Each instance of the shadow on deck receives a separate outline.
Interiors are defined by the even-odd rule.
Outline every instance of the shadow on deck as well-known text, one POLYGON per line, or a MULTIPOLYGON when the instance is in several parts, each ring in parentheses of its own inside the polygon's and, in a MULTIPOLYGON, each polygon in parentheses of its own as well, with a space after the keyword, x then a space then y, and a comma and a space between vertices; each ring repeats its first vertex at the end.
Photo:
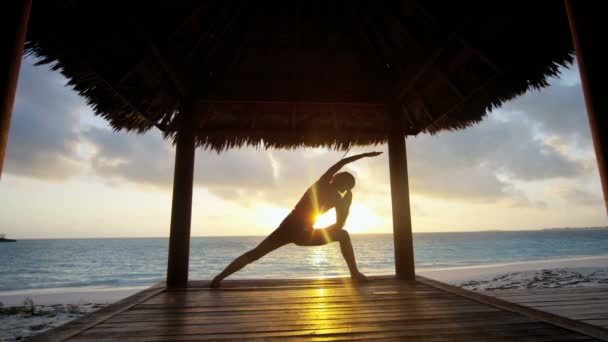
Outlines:
POLYGON ((370 284, 352 285, 348 279, 254 280, 225 281, 221 290, 206 289, 207 282, 191 282, 191 288, 168 291, 160 284, 77 320, 33 338, 32 341, 181 341, 210 340, 333 341, 345 340, 420 341, 595 341, 608 338, 608 330, 527 307, 486 296, 420 277, 415 281, 401 281, 386 277, 378 277, 370 284))

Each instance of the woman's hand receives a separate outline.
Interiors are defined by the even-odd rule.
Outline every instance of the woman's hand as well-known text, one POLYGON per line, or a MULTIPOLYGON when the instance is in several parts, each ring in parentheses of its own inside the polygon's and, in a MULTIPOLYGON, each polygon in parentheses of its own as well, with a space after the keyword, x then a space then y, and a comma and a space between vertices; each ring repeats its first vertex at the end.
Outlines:
POLYGON ((346 206, 350 206, 350 205, 352 201, 352 192, 349 190, 348 189, 342 198, 344 203, 348 205, 346 206))

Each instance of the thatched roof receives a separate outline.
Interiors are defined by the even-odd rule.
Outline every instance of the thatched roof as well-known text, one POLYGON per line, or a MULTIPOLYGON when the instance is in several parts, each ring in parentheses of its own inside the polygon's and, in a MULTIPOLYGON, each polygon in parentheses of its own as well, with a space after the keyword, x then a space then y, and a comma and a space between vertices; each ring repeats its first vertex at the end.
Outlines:
POLYGON ((195 113, 199 145, 217 150, 263 141, 267 146, 291 148, 301 146, 330 146, 337 148, 385 142, 390 127, 390 114, 402 115, 404 136, 464 128, 481 120, 488 111, 531 88, 547 86, 546 77, 556 75, 559 66, 572 62, 572 48, 563 1, 385 1, 168 1, 156 2, 92 0, 83 1, 47 0, 34 2, 25 51, 41 58, 40 63, 51 63, 68 78, 71 86, 86 98, 97 114, 107 119, 116 130, 145 132, 156 126, 164 131, 166 137, 173 137, 176 129, 175 119, 181 111, 195 113))

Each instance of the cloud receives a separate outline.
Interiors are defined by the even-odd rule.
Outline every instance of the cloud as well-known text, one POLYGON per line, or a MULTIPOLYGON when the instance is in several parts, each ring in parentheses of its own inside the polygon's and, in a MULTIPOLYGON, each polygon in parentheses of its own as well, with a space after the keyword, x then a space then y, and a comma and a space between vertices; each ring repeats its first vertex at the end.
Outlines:
MULTIPOLYGON (((580 83, 565 83, 554 80, 551 86, 538 91, 532 91, 510 103, 505 104, 501 111, 515 113, 519 112, 525 114, 528 119, 532 124, 536 124, 538 129, 543 132, 550 135, 557 135, 572 143, 588 146, 591 145, 590 132, 582 89, 580 83)), ((569 73, 574 72, 570 69, 569 73)))
POLYGON ((585 143, 590 139, 579 85, 556 82, 552 86, 541 91, 529 93, 507 104, 500 110, 491 114, 480 124, 462 131, 441 133, 436 136, 425 135, 408 139, 408 151, 410 158, 411 189, 425 196, 481 201, 507 199, 516 203, 544 207, 545 203, 527 201, 522 193, 513 188, 512 181, 543 181, 562 178, 576 178, 590 173, 586 162, 554 142, 557 138, 562 144, 585 143))
POLYGON ((32 59, 27 58, 23 61, 19 79, 7 149, 7 155, 5 163, 5 171, 12 174, 50 180, 64 179, 82 172, 86 165, 78 155, 79 129, 80 124, 79 120, 81 113, 89 111, 84 100, 65 86, 66 80, 58 73, 48 71, 47 67, 34 67, 32 59))
MULTIPOLYGON (((119 179, 161 188, 170 188, 173 183, 173 176, 175 149, 170 142, 163 140, 161 134, 157 131, 150 132, 145 135, 127 134, 120 132, 115 132, 106 128, 91 127, 82 133, 83 138, 90 144, 95 151, 90 159, 93 172, 102 178, 119 179)), ((265 151, 257 151, 250 149, 228 151, 219 155, 214 152, 209 152, 198 149, 196 155, 194 180, 196 185, 206 187, 221 197, 235 197, 235 191, 242 189, 264 189, 274 183, 272 167, 265 151)))
POLYGON ((557 192, 563 200, 567 202, 575 205, 588 206, 602 206, 604 203, 603 199, 599 196, 595 194, 590 193, 584 190, 571 188, 564 188, 556 190, 557 192))

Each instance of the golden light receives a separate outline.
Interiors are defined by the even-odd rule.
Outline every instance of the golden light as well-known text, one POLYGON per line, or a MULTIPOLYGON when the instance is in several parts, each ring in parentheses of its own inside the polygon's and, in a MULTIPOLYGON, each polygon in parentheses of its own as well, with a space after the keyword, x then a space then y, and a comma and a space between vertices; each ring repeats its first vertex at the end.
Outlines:
MULTIPOLYGON (((371 233, 381 222, 380 218, 371 210, 358 202, 354 201, 351 206, 349 214, 344 228, 351 233, 371 233)), ((326 213, 317 217, 314 228, 323 228, 334 224, 336 220, 335 210, 333 209, 326 213)))
POLYGON ((323 248, 316 247, 310 250, 312 251, 309 253, 307 258, 311 264, 315 267, 319 268, 323 266, 327 261, 327 250, 323 248))

